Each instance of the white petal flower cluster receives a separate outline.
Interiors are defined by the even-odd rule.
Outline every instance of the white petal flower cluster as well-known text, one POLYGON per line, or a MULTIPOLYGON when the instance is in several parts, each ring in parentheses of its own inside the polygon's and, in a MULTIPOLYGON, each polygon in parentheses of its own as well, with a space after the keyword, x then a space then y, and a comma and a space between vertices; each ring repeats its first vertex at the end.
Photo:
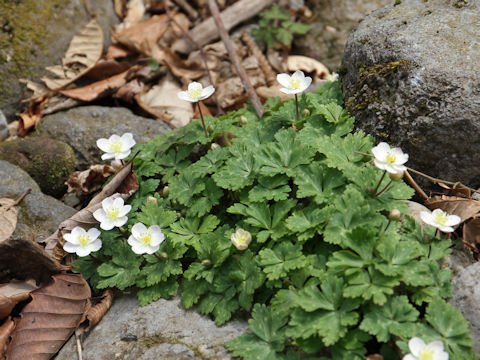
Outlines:
POLYGON ((408 342, 409 348, 411 353, 403 357, 403 360, 448 360, 449 356, 447 352, 444 351, 444 347, 442 341, 434 341, 426 345, 422 339, 415 337, 408 342))
POLYGON ((93 215, 96 220, 100 222, 100 228, 104 230, 110 230, 115 227, 119 227, 124 225, 128 220, 127 214, 131 209, 131 205, 124 205, 124 201, 121 197, 114 199, 112 197, 108 197, 102 201, 102 207, 94 212, 93 215))
POLYGON ((252 239, 251 234, 243 229, 238 229, 236 232, 231 235, 231 241, 234 246, 239 250, 246 250, 252 239))
POLYGON ((285 73, 279 74, 277 76, 277 81, 284 87, 279 89, 280 91, 287 94, 296 94, 304 92, 312 83, 312 77, 306 77, 302 71, 298 70, 292 75, 289 75, 285 73))
POLYGON ((409 156, 403 152, 400 148, 391 148, 386 142, 381 142, 376 146, 372 148, 372 152, 374 156, 374 163, 376 167, 380 169, 385 170, 392 174, 396 174, 403 173, 407 169, 404 165, 408 160, 409 156))
POLYGON ((338 74, 334 72, 330 74, 326 77, 326 79, 325 80, 329 82, 334 82, 338 81, 339 77, 339 74, 338 74))
POLYGON ((211 96, 215 92, 215 88, 211 85, 210 85, 205 88, 200 83, 196 82, 191 82, 188 86, 187 91, 181 91, 176 94, 182 100, 193 102, 197 102, 205 99, 211 96))
POLYGON ((121 136, 115 134, 110 136, 108 139, 104 138, 98 139, 96 143, 101 150, 106 153, 101 156, 102 160, 112 159, 119 160, 124 159, 131 153, 131 149, 136 143, 131 133, 126 133, 121 136))
POLYGON ((454 230, 453 226, 460 224, 461 220, 460 216, 454 215, 450 215, 440 209, 436 209, 432 211, 434 212, 422 211, 420 214, 422 221, 429 225, 434 227, 445 233, 453 232, 454 230))
POLYGON ((92 252, 98 251, 102 246, 101 239, 97 238, 100 236, 100 232, 97 228, 92 228, 87 231, 78 226, 72 229, 71 233, 64 234, 63 239, 64 237, 65 243, 62 248, 69 253, 76 253, 78 256, 83 257, 88 255, 92 252))
POLYGON ((128 244, 132 247, 132 251, 138 254, 152 254, 158 251, 161 243, 166 239, 161 229, 158 225, 153 225, 147 228, 144 224, 140 223, 136 223, 131 230, 132 234, 128 239, 128 244))

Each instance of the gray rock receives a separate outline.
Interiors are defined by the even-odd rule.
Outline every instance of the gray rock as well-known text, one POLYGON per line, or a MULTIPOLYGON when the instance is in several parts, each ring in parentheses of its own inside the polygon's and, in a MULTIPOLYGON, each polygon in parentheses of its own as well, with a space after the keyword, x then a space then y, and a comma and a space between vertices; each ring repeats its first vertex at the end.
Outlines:
POLYGON ((340 1, 322 0, 311 1, 313 6, 312 11, 315 20, 312 24, 312 29, 305 35, 294 41, 295 51, 299 53, 319 60, 331 70, 336 71, 340 65, 345 45, 349 34, 366 15, 384 6, 393 2, 393 0, 344 0, 340 1))
MULTIPOLYGON (((230 355, 224 347, 224 343, 246 332, 249 324, 237 320, 229 322, 225 326, 219 327, 211 320, 193 311, 184 309, 179 299, 167 300, 163 299, 140 308, 134 295, 122 295, 115 299, 113 306, 102 320, 87 336, 83 344, 83 360, 95 360, 104 359, 127 360, 139 359, 144 360, 163 360, 200 359, 221 360, 231 359, 230 355)), ((71 338, 57 355, 56 360, 67 360, 76 359, 76 348, 75 339, 71 338)))
POLYGON ((72 146, 76 154, 79 166, 83 169, 94 163, 105 163, 101 158, 102 152, 96 145, 96 140, 100 138, 107 138, 114 134, 121 135, 126 132, 131 132, 134 138, 137 143, 143 143, 160 134, 163 134, 169 128, 162 122, 134 115, 130 110, 123 108, 114 108, 95 106, 85 106, 43 117, 37 129, 37 134, 60 140, 72 146))
POLYGON ((24 91, 24 85, 17 80, 22 78, 36 80, 47 74, 45 67, 59 64, 73 36, 91 19, 88 13, 97 14, 97 20, 102 27, 104 33, 105 45, 109 44, 109 33, 110 27, 118 22, 113 7, 113 0, 27 0, 25 1, 0 1, 0 92, 2 96, 0 100, 0 106, 3 110, 8 120, 12 120, 17 112, 21 112, 25 104, 20 104, 24 91))
POLYGON ((38 240, 44 239, 53 233, 61 222, 76 213, 76 210, 49 196, 45 195, 41 192, 39 187, 29 175, 17 166, 13 165, 6 161, 0 160, 0 198, 5 197, 16 199, 25 192, 28 188, 32 189, 31 193, 26 196, 19 205, 20 209, 17 226, 14 234, 20 236, 30 239, 34 237, 38 240))
POLYGON ((480 303, 478 299, 480 298, 480 284, 479 280, 480 276, 480 262, 477 262, 464 269, 461 273, 454 277, 453 281, 454 289, 454 295, 450 302, 455 307, 463 313, 464 317, 468 320, 470 332, 474 341, 474 347, 476 354, 480 353, 480 303))
POLYGON ((0 141, 4 140, 8 137, 10 132, 9 130, 7 121, 5 116, 1 110, 0 111, 0 141))
POLYGON ((478 137, 480 125, 480 44, 478 37, 480 18, 480 1, 463 2, 442 0, 432 1, 402 0, 398 6, 390 5, 368 16, 349 37, 343 60, 343 82, 346 95, 346 105, 356 118, 358 127, 393 145, 399 146, 410 155, 408 166, 446 180, 460 181, 474 187, 480 186, 480 144, 478 137))

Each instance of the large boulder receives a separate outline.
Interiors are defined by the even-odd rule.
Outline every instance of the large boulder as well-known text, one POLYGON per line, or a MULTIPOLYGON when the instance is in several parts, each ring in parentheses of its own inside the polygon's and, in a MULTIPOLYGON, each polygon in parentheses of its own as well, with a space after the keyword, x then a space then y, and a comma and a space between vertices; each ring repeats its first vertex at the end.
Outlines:
MULTIPOLYGON (((185 310, 177 297, 171 300, 161 299, 144 307, 139 307, 136 297, 131 295, 122 295, 114 301, 113 306, 102 320, 87 336, 83 344, 83 360, 113 359, 124 360, 134 359, 145 360, 174 360, 185 359, 200 360, 204 359, 219 360, 227 360, 232 358, 224 346, 224 343, 235 338, 248 330, 248 324, 244 321, 234 320, 219 328, 214 322, 192 310, 185 310)), ((77 350, 74 336, 61 350, 55 360, 68 360, 76 358, 77 350)))
POLYGON ((142 117, 136 115, 126 108, 115 108, 96 106, 84 106, 46 116, 39 123, 36 134, 40 136, 44 136, 56 139, 64 142, 70 145, 74 150, 77 157, 79 167, 83 169, 88 168, 89 164, 104 163, 101 159, 102 151, 96 146, 96 140, 100 138, 107 138, 114 134, 122 135, 124 133, 128 132, 132 133, 134 138, 137 143, 142 143, 147 141, 158 135, 164 134, 168 127, 163 122, 142 117))
POLYGON ((46 195, 41 192, 39 187, 31 177, 24 171, 18 167, 6 161, 0 160, 0 198, 7 197, 13 199, 19 198, 29 187, 31 191, 19 204, 20 209, 18 217, 17 227, 14 234, 27 239, 32 239, 41 240, 46 238, 56 231, 57 227, 63 220, 67 219, 75 214, 76 210, 51 197, 46 195))
POLYGON ((372 134, 378 139, 400 147, 410 155, 409 166, 445 180, 460 181, 474 187, 480 186, 480 144, 478 137, 480 126, 480 47, 478 40, 480 17, 480 2, 441 0, 434 1, 400 0, 368 16, 349 37, 343 59, 342 78, 346 95, 346 105, 356 118, 356 126, 372 134))
POLYGON ((340 65, 345 45, 349 34, 365 16, 382 7, 393 2, 393 0, 344 0, 340 1, 324 0, 312 1, 312 15, 315 19, 312 24, 312 29, 304 36, 300 37, 294 42, 295 50, 302 54, 319 60, 331 70, 336 71, 340 65))
POLYGON ((24 85, 17 80, 22 78, 36 80, 47 74, 45 67, 60 64, 72 38, 91 18, 89 13, 98 15, 97 20, 102 27, 104 33, 105 45, 109 43, 109 33, 110 27, 119 21, 114 12, 112 0, 26 0, 24 1, 0 1, 0 94, 0 109, 4 111, 7 119, 12 120, 16 113, 20 112, 25 105, 20 103, 24 93, 24 85))

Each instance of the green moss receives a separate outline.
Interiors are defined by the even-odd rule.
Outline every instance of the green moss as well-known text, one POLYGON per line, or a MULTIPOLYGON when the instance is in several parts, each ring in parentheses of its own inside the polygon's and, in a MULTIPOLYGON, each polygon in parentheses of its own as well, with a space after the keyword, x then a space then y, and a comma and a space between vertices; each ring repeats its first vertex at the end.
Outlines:
POLYGON ((394 6, 400 5, 402 2, 401 0, 395 0, 394 6))
POLYGON ((148 348, 160 345, 165 343, 168 344, 179 344, 183 345, 187 347, 194 352, 195 356, 203 360, 213 360, 213 358, 204 355, 197 346, 192 345, 184 342, 181 339, 162 336, 160 334, 155 336, 148 336, 138 339, 141 345, 148 348))

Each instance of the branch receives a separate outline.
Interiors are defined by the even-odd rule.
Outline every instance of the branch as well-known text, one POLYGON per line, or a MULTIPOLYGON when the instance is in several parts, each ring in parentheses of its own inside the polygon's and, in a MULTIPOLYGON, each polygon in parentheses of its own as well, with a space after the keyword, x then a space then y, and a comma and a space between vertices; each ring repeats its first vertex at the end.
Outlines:
POLYGON ((255 109, 258 116, 261 117, 264 112, 261 106, 260 101, 253 87, 250 82, 245 70, 242 66, 234 45, 231 40, 220 16, 219 10, 215 0, 208 0, 210 11, 214 20, 216 24, 221 38, 229 54, 231 60, 236 69, 237 73, 240 77, 244 87, 255 109))
POLYGON ((271 66, 269 62, 253 39, 251 37, 247 31, 243 31, 241 38, 242 40, 247 46, 250 50, 253 56, 257 58, 259 65, 265 76, 268 86, 271 86, 276 83, 276 75, 271 66))

